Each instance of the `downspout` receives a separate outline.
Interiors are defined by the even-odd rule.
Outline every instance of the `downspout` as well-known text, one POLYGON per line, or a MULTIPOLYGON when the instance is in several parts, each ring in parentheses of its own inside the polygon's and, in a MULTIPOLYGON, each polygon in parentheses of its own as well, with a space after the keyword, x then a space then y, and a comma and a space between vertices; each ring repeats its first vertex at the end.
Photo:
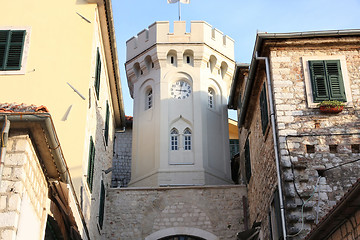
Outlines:
POLYGON ((1 184, 3 171, 4 165, 5 160, 7 143, 8 139, 8 135, 10 126, 10 122, 11 121, 7 120, 7 116, 5 114, 5 119, 3 127, 1 133, 1 142, 0 159, 0 186, 1 184))
POLYGON ((271 80, 270 77, 270 73, 269 62, 268 57, 258 57, 258 52, 256 51, 255 55, 255 59, 258 60, 263 60, 265 61, 266 73, 266 77, 267 81, 270 110, 272 129, 274 145, 275 158, 277 174, 278 183, 280 208, 281 216, 282 228, 283 230, 284 240, 288 239, 287 238, 287 236, 285 220, 284 205, 283 200, 282 185, 280 171, 280 164, 278 148, 278 143, 275 129, 276 129, 275 121, 275 117, 274 104, 272 94, 273 93, 271 80))

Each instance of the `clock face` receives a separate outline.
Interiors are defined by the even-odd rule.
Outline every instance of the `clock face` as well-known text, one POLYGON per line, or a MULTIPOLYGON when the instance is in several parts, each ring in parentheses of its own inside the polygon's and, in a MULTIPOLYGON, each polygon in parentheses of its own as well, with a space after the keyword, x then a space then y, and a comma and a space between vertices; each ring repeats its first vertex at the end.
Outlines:
POLYGON ((181 80, 179 81, 178 81, 173 84, 172 85, 170 91, 172 97, 176 99, 184 99, 190 96, 191 92, 192 92, 190 84, 185 81, 181 80))

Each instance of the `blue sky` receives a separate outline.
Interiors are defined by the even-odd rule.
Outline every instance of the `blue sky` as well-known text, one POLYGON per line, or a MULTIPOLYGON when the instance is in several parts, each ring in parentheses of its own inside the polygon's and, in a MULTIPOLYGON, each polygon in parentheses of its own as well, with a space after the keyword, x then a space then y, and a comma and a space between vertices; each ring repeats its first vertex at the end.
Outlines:
MULTIPOLYGON (((235 61, 249 63, 254 46, 256 33, 258 31, 271 32, 289 32, 323 30, 354 29, 360 29, 360 0, 256 0, 190 0, 191 4, 181 4, 181 20, 187 21, 187 28, 189 32, 190 21, 195 20, 202 20, 207 22, 235 40, 235 61)), ((156 21, 168 21, 172 22, 178 20, 178 4, 168 4, 166 0, 112 0, 116 36, 125 109, 125 115, 132 115, 132 98, 130 97, 124 68, 126 49, 126 41, 156 21)), ((236 119, 236 113, 230 110, 229 115, 230 118, 236 119)))

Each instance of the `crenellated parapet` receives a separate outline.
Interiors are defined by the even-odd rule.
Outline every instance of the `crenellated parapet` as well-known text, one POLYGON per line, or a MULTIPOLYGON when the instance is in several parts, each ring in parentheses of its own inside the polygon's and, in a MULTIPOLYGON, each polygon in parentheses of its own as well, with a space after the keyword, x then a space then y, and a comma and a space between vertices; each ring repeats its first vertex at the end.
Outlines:
POLYGON ((170 32, 170 26, 168 21, 157 21, 130 39, 126 42, 127 48, 127 62, 155 44, 174 44, 179 43, 183 44, 194 43, 203 43, 216 50, 231 59, 234 59, 234 40, 227 36, 217 29, 214 28, 209 24, 203 21, 191 21, 191 25, 190 32, 186 32, 186 21, 175 21, 174 24, 173 32, 170 32))

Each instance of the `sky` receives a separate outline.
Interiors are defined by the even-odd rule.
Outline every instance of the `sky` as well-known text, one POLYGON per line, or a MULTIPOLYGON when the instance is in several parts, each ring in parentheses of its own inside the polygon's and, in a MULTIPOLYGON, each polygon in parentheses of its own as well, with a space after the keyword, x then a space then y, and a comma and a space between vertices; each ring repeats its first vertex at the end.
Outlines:
MULTIPOLYGON (((360 29, 360 0, 262 0, 190 0, 190 4, 181 4, 181 20, 187 22, 187 31, 190 31, 190 21, 199 20, 207 22, 235 40, 235 62, 250 63, 257 31, 280 33, 325 30, 360 29)), ((178 4, 168 4, 166 0, 112 0, 115 29, 123 94, 125 110, 125 114, 132 116, 133 112, 133 102, 130 96, 124 66, 126 59, 126 41, 156 21, 167 21, 171 23, 178 20, 178 4)), ((236 111, 229 111, 229 117, 236 120, 236 111)))

